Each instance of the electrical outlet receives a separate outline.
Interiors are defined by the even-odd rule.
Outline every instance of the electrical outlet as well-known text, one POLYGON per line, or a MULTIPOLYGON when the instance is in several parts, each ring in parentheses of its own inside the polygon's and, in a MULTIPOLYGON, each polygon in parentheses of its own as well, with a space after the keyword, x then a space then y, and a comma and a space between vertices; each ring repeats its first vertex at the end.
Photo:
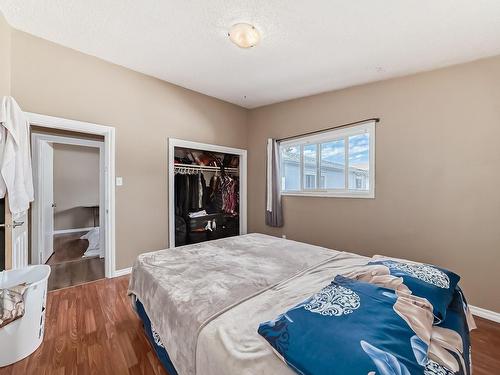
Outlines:
POLYGON ((123 184, 123 178, 121 177, 116 177, 116 186, 122 186, 123 184))
POLYGON ((286 234, 283 234, 282 237, 284 239, 286 239, 287 238, 286 234))

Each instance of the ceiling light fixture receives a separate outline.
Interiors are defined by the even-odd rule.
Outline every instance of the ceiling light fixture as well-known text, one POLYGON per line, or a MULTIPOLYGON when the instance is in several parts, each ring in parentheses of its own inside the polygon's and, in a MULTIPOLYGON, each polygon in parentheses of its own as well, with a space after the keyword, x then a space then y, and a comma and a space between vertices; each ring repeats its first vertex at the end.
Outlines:
POLYGON ((252 25, 245 23, 239 23, 232 26, 228 34, 230 40, 238 46, 242 48, 249 48, 253 47, 258 44, 260 39, 260 35, 257 29, 252 25))

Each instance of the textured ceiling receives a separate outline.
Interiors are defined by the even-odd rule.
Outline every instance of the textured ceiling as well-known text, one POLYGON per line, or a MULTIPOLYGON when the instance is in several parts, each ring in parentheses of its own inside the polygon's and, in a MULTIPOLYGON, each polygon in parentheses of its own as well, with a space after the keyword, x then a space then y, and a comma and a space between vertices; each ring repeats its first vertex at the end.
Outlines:
POLYGON ((249 108, 354 85, 417 72, 500 54, 500 0, 220 0, 6 0, 0 0, 0 8, 13 27, 60 44, 187 88, 249 108), (228 28, 236 22, 250 22, 260 30, 263 39, 258 46, 247 50, 236 47, 227 37, 228 28))

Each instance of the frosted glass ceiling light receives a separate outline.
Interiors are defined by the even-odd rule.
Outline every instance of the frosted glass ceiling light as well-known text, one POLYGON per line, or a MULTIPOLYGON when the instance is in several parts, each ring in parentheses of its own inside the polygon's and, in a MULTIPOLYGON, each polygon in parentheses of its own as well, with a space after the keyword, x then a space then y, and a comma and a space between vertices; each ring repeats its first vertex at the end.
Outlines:
POLYGON ((228 34, 230 40, 238 46, 242 48, 248 48, 253 47, 258 44, 260 39, 260 35, 257 29, 252 25, 245 23, 239 23, 232 26, 228 34))

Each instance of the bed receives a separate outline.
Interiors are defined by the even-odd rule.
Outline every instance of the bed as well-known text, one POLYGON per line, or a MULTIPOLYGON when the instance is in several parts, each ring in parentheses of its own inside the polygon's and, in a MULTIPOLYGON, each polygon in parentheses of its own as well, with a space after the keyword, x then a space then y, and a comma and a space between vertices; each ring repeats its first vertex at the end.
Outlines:
MULTIPOLYGON (((373 259, 362 256, 260 234, 250 234, 143 254, 137 258, 132 271, 129 290, 135 308, 144 325, 145 331, 160 360, 170 375, 183 374, 213 375, 236 374, 264 374, 291 375, 297 373, 326 373, 300 368, 301 363, 295 365, 292 347, 296 342, 287 343, 285 352, 279 342, 284 336, 275 341, 264 333, 266 326, 273 331, 277 322, 311 305, 311 300, 332 283, 359 279, 359 285, 366 286, 363 279, 368 274, 361 270, 381 269, 379 263, 368 266, 373 259)), ((469 374, 470 368, 469 330, 475 327, 458 286, 449 305, 450 312, 447 319, 429 326, 438 332, 456 332, 449 340, 455 347, 458 335, 464 350, 452 353, 450 358, 459 365, 447 373, 440 368, 425 368, 425 374, 469 374)), ((447 335, 441 335, 437 354, 444 347, 449 349, 446 343, 447 335)), ((386 296, 388 285, 373 287, 386 296)), ((330 312, 313 315, 315 319, 324 319, 330 312)), ((380 370, 378 360, 372 358, 374 370, 380 370)), ((356 314, 346 314, 344 318, 352 319, 356 314)), ((332 375, 344 372, 331 370, 332 375)), ((369 373, 361 370, 349 373, 369 373)), ((371 355, 370 347, 364 351, 371 355)), ((368 273, 373 280, 373 271, 368 273)), ((382 277, 385 283, 388 275, 382 277)), ((426 316, 432 316, 432 309, 426 316)), ((377 283, 381 277, 375 276, 377 283)))

